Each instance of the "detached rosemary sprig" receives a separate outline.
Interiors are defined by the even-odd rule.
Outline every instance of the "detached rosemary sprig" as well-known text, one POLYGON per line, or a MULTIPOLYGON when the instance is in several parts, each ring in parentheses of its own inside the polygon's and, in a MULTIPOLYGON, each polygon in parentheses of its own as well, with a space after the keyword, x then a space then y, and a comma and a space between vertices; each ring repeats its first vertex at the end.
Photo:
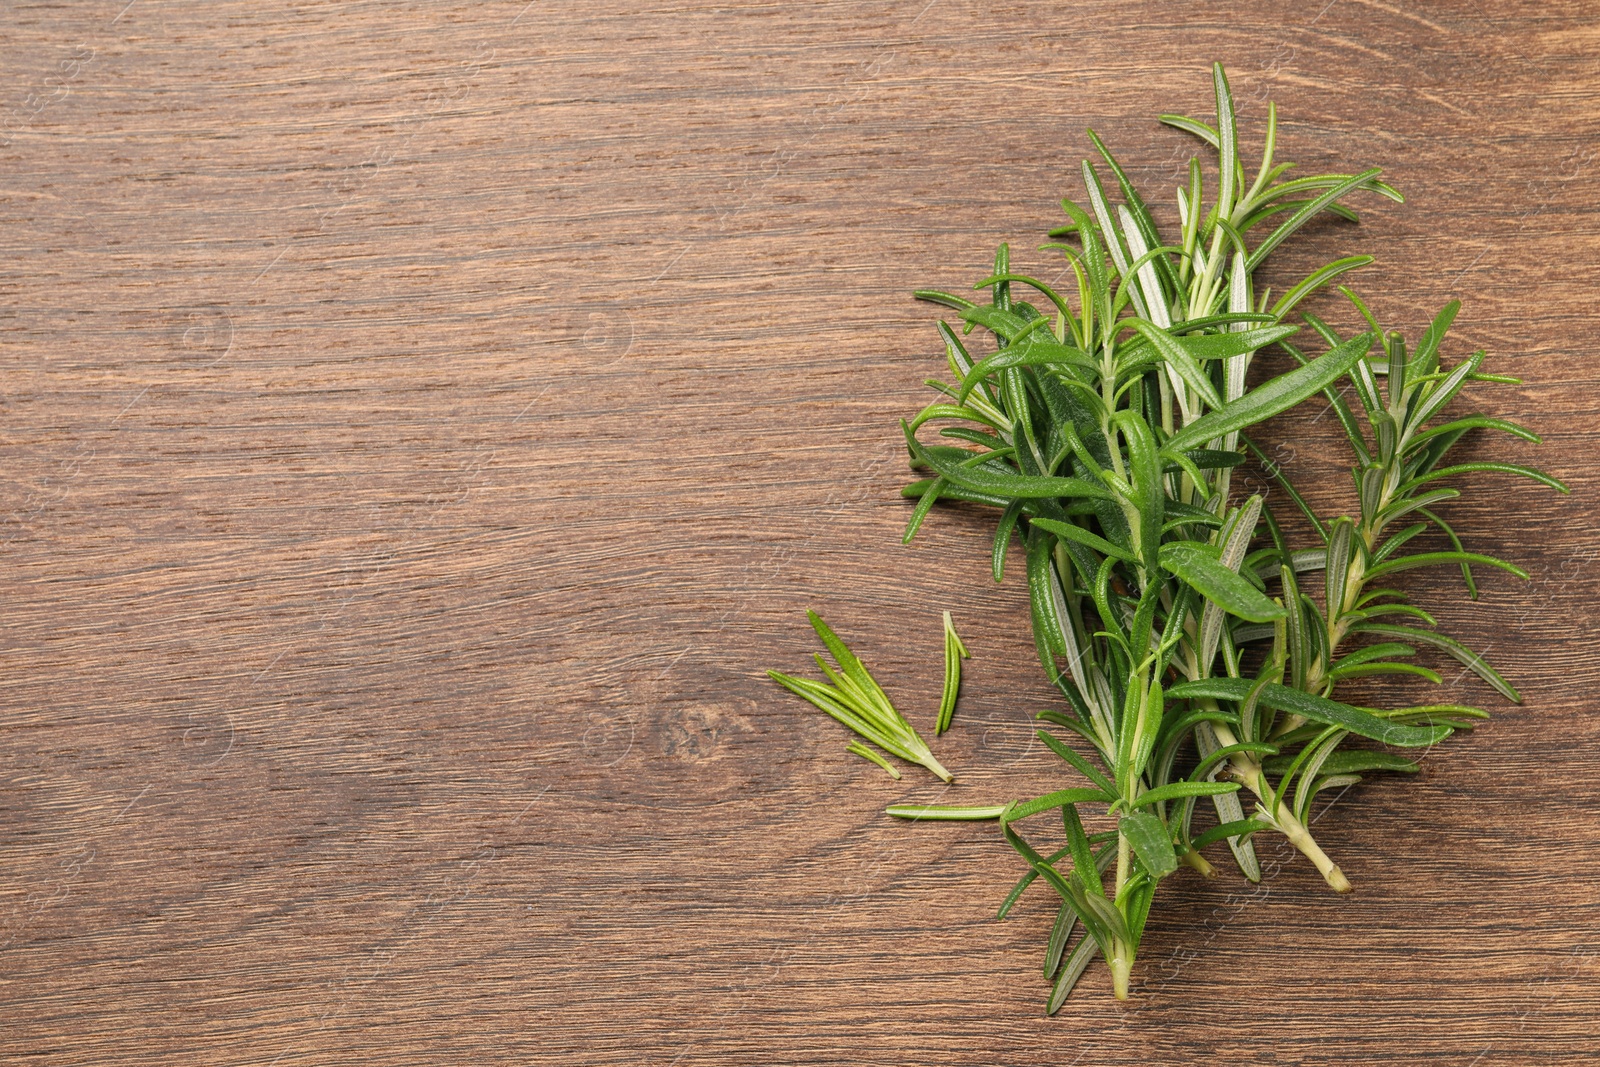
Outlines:
MULTIPOLYGON (((811 624, 836 662, 837 668, 829 666, 820 653, 814 655, 817 664, 831 684, 826 684, 769 670, 770 677, 848 727, 861 737, 903 760, 923 766, 947 783, 953 780, 951 774, 934 758, 925 741, 894 707, 887 695, 859 660, 817 613, 807 612, 811 624)), ((900 776, 887 762, 856 741, 848 747, 850 751, 882 766, 897 780, 900 776)))

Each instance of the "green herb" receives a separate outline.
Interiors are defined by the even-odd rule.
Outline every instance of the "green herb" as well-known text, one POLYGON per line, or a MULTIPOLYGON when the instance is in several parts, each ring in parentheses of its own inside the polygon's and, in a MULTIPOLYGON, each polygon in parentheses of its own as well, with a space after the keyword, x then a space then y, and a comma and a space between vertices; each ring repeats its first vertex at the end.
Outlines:
MULTIPOLYGON (((1196 724, 1234 714, 1169 700, 1167 677, 1208 678, 1219 647, 1237 625, 1281 622, 1287 612, 1241 564, 1262 512, 1259 497, 1230 507, 1228 489, 1242 431, 1319 393, 1348 372, 1374 340, 1369 334, 1338 345, 1300 368, 1248 390, 1245 377, 1255 350, 1296 333, 1280 317, 1317 289, 1370 259, 1352 256, 1319 268, 1271 307, 1254 292, 1251 274, 1269 252, 1323 210, 1351 216, 1337 201, 1364 188, 1399 198, 1372 170, 1280 182, 1289 165, 1274 162, 1277 112, 1270 108, 1262 165, 1248 185, 1237 147, 1237 127, 1226 76, 1216 67, 1217 126, 1168 116, 1219 149, 1217 198, 1207 211, 1200 163, 1191 162, 1188 187, 1178 192, 1181 239, 1163 241, 1148 208, 1106 146, 1091 133, 1094 146, 1116 182, 1123 202, 1113 209, 1094 163, 1082 164, 1089 206, 1062 201, 1069 224, 1052 233, 1077 284, 1076 304, 1040 280, 1011 271, 1009 249, 1001 246, 992 275, 973 287, 990 291, 987 305, 933 290, 916 294, 955 309, 967 334, 980 327, 994 336, 995 354, 976 359, 953 328, 941 326, 953 381, 933 384, 945 397, 902 428, 913 463, 935 475, 906 489, 920 500, 906 534, 912 536, 937 498, 950 497, 1002 508, 992 555, 996 576, 1013 537, 1024 547, 1034 634, 1041 661, 1071 709, 1040 716, 1090 744, 1100 768, 1046 730, 1044 743, 1093 784, 1017 803, 998 816, 1006 840, 1060 896, 1066 914, 1047 948, 1047 972, 1066 968, 1050 999, 1057 1005, 1095 951, 1108 959, 1116 995, 1123 998, 1157 884, 1184 864, 1210 874, 1190 825, 1196 798, 1213 795, 1237 810, 1237 782, 1215 780, 1216 760, 1185 766, 1196 724), (1068 835, 1068 850, 1046 859, 1017 831, 1023 819, 1057 812, 1068 835), (1088 803, 1116 819, 1114 837, 1092 855, 1077 807, 1088 803), (978 448, 923 443, 915 431, 936 418, 978 424, 941 432, 978 448), (1064 962, 1065 933, 1076 922, 1087 933, 1064 962), (1029 288, 1046 300, 1053 318, 1015 294, 1029 288), (1274 227, 1252 248, 1258 229, 1275 220, 1274 227)), ((1226 822, 1236 848, 1268 824, 1241 815, 1226 822)))
MULTIPOLYGON (((1063 200, 1067 224, 1051 233, 1076 286, 1068 294, 1012 268, 1008 246, 999 246, 984 302, 930 289, 915 294, 954 310, 959 325, 939 324, 952 379, 929 382, 942 396, 901 427, 913 468, 928 472, 902 491, 917 501, 904 536, 909 542, 940 499, 994 507, 999 514, 989 555, 997 582, 1013 541, 1021 547, 1037 655, 1066 706, 1042 712, 1041 742, 1087 782, 1011 803, 964 806, 892 805, 889 815, 912 820, 994 820, 1027 867, 999 908, 1001 919, 1034 883, 1045 882, 1060 900, 1043 957, 1048 1011, 1056 1011, 1096 954, 1107 959, 1115 995, 1124 998, 1158 884, 1185 866, 1212 874, 1199 850, 1224 840, 1246 878, 1260 879, 1254 835, 1281 832, 1340 890, 1349 883, 1308 830, 1315 796, 1356 783, 1364 773, 1415 769, 1403 755, 1348 747, 1357 737, 1420 751, 1487 714, 1456 703, 1367 708, 1336 699, 1344 680, 1380 674, 1440 679, 1408 659, 1423 645, 1454 655, 1510 700, 1517 692, 1479 656, 1444 634, 1397 590, 1373 585, 1411 567, 1456 564, 1474 597, 1473 564, 1523 573, 1508 562, 1469 552, 1434 508, 1460 493, 1443 480, 1495 470, 1565 487, 1534 469, 1505 463, 1441 464, 1463 434, 1480 427, 1538 440, 1517 425, 1475 414, 1431 425, 1468 381, 1509 381, 1480 372, 1481 352, 1445 370, 1438 352, 1457 306, 1446 307, 1412 352, 1347 289, 1368 329, 1348 338, 1306 313, 1317 356, 1284 316, 1371 256, 1345 256, 1318 267, 1276 299, 1255 291, 1253 273, 1280 244, 1321 213, 1356 219, 1342 200, 1364 190, 1401 200, 1373 169, 1289 179, 1277 158, 1277 110, 1269 105, 1260 167, 1246 173, 1227 76, 1214 66, 1215 124, 1168 114, 1162 121, 1197 136, 1217 153, 1216 193, 1207 207, 1204 168, 1194 159, 1176 199, 1180 233, 1169 243, 1120 164, 1092 131, 1089 137, 1122 202, 1112 204, 1097 163, 1083 162, 1087 207, 1063 200), (1318 546, 1296 551, 1260 495, 1234 502, 1231 473, 1254 449, 1245 431, 1320 394, 1332 405, 1353 447, 1359 514, 1324 521, 1279 469, 1273 475, 1315 530, 1318 546), (1301 365, 1250 388, 1247 376, 1256 351, 1278 344, 1301 365), (1056 816, 1066 845, 1042 851, 1020 831, 1056 816), (1431 528, 1448 539, 1450 549, 1405 550, 1431 528), (964 339, 980 328, 993 340, 990 354, 970 349, 964 339), (1215 826, 1195 826, 1200 797, 1216 808, 1215 826), (1321 605, 1300 583, 1321 570, 1321 605), (1360 419, 1336 388, 1354 386, 1360 419), (917 436, 932 423, 952 445, 917 436), (1085 814, 1112 828, 1088 830, 1085 814)), ((959 680, 959 645, 947 618, 943 729, 959 680)))
POLYGON ((969 653, 954 629, 951 613, 945 610, 943 616, 945 647, 945 665, 944 682, 936 726, 936 737, 949 728, 961 682, 961 659, 968 658, 969 653))
MULTIPOLYGON (((830 667, 819 653, 814 657, 831 685, 768 670, 771 678, 850 728, 861 737, 903 760, 923 766, 948 784, 953 777, 933 756, 926 743, 898 711, 862 663, 815 612, 808 612, 811 624, 836 662, 837 667, 830 667)), ((849 750, 883 766, 896 778, 901 777, 881 758, 858 742, 849 746, 849 750)))
MULTIPOLYGON (((1431 732, 1407 740, 1366 731, 1313 711, 1304 693, 1327 699, 1345 679, 1382 674, 1409 674, 1440 683, 1434 671, 1406 662, 1424 644, 1454 656, 1509 700, 1520 701, 1519 693, 1477 653, 1437 630, 1430 614, 1406 604, 1405 593, 1389 588, 1366 589, 1371 582, 1413 567, 1458 564, 1469 594, 1476 598, 1472 564, 1496 567, 1526 579, 1520 567, 1489 556, 1466 552, 1454 529, 1431 508, 1461 494, 1437 483, 1476 471, 1518 474, 1566 493, 1561 482, 1532 468, 1491 461, 1442 466, 1450 449, 1472 429, 1493 429, 1537 443, 1539 437, 1514 424, 1473 414, 1428 428, 1469 381, 1503 381, 1478 372, 1485 354, 1479 351, 1446 371, 1439 350, 1460 305, 1451 301, 1434 320, 1413 353, 1399 334, 1382 332, 1364 303, 1346 288, 1346 295, 1383 341, 1381 350, 1366 354, 1350 372, 1360 417, 1331 386, 1326 392, 1354 453, 1359 516, 1324 521, 1279 471, 1279 482, 1319 535, 1322 545, 1308 557, 1291 551, 1277 522, 1269 523, 1274 547, 1257 554, 1253 566, 1260 581, 1279 580, 1283 603, 1295 605, 1286 625, 1268 632, 1235 630, 1235 645, 1270 636, 1273 643, 1259 682, 1232 679, 1232 689, 1202 682, 1174 688, 1173 694, 1221 700, 1238 708, 1236 722, 1208 722, 1199 728, 1202 752, 1228 750, 1227 771, 1258 798, 1257 818, 1284 834, 1312 860, 1334 890, 1349 891, 1349 881, 1306 831, 1311 803, 1320 792, 1359 783, 1361 771, 1415 769, 1414 764, 1384 753, 1339 750, 1354 733, 1401 745, 1429 744, 1488 715, 1482 708, 1464 705, 1424 705, 1373 713, 1389 724, 1416 724, 1431 732), (1299 591, 1296 558, 1324 571, 1322 606, 1299 591), (1445 535, 1453 550, 1406 553, 1404 548, 1431 526, 1445 535), (1366 634, 1379 641, 1340 656, 1346 638, 1366 634), (1239 743, 1259 740, 1285 755, 1268 757, 1239 743), (1385 537, 1392 523, 1415 517, 1423 519, 1385 537)), ((1337 333, 1314 315, 1305 317, 1329 344, 1341 343, 1337 333)))

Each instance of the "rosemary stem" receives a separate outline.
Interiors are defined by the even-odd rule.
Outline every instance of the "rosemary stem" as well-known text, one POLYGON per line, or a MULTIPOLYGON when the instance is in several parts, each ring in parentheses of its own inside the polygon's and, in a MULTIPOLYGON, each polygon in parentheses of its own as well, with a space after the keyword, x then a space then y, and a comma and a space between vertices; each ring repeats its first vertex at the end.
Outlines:
MULTIPOLYGON (((1135 951, 1134 946, 1118 938, 1113 938, 1108 964, 1112 974, 1114 996, 1121 1001, 1129 998, 1129 979, 1135 951)), ((1124 890, 1131 871, 1132 850, 1129 838, 1119 830, 1115 890, 1113 898, 1121 904, 1124 890)))
POLYGON ((1206 878, 1213 878, 1217 875, 1214 867, 1197 849, 1191 849, 1178 857, 1181 862, 1190 867, 1206 878))
MULTIPOLYGON (((1286 836, 1317 868, 1337 891, 1345 892, 1350 890, 1349 884, 1337 867, 1315 841, 1308 828, 1297 819, 1282 799, 1277 802, 1276 811, 1268 812, 1260 803, 1272 796, 1261 763, 1253 753, 1241 752, 1229 757, 1228 774, 1252 792, 1258 798, 1258 810, 1262 817, 1286 836), (1330 875, 1330 871, 1337 873, 1337 881, 1330 875)), ((1237 737, 1226 723, 1213 723, 1213 729, 1220 744, 1225 747, 1239 743, 1237 737)))
POLYGON ((1130 977, 1132 962, 1132 953, 1129 946, 1120 939, 1112 939, 1112 955, 1107 961, 1112 975, 1114 996, 1119 1000, 1129 1000, 1130 977))
POLYGON ((953 777, 929 751, 926 756, 917 762, 932 772, 945 782, 949 783, 953 781, 953 777))
MULTIPOLYGON (((1342 871, 1317 843, 1307 826, 1299 820, 1281 797, 1270 812, 1259 802, 1269 800, 1270 792, 1266 789, 1261 765, 1254 757, 1246 753, 1239 753, 1230 759, 1230 772, 1258 797, 1258 814, 1286 837, 1303 854, 1311 861, 1330 887, 1336 892, 1345 893, 1352 891, 1352 886, 1342 871)), ((1214 729, 1224 745, 1235 743, 1231 732, 1224 724, 1215 724, 1214 729)))
POLYGON ((1327 883, 1335 892, 1347 893, 1352 891, 1352 886, 1342 871, 1320 847, 1311 835, 1308 828, 1303 824, 1280 801, 1277 812, 1273 816, 1273 821, 1284 834, 1316 867, 1327 883))

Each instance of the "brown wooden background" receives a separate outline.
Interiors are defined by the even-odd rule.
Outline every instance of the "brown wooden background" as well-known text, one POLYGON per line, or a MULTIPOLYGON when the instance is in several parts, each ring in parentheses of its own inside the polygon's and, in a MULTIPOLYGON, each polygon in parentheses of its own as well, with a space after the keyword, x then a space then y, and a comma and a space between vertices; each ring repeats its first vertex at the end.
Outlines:
MULTIPOLYGON (((1596 718, 1597 487, 1600 33, 1585 2, 1219 4, 907 2, 637 6, 515 1, 277 5, 239 0, 16 1, 0 23, 0 587, 5 619, 0 731, 0 1061, 59 1064, 1424 1064, 1457 1067, 1600 1062, 1600 724, 1596 718), (902 549, 904 459, 894 422, 922 404, 939 365, 934 318, 908 290, 976 281, 998 240, 1013 241, 1019 265, 1054 276, 1040 242, 1095 127, 1164 205, 1193 145, 1153 115, 1208 109, 1211 59, 1229 64, 1253 154, 1269 95, 1283 108, 1283 155, 1311 169, 1377 163, 1410 197, 1404 208, 1368 198, 1361 226, 1319 225, 1267 272, 1281 286, 1317 259, 1368 249, 1382 261, 1361 283, 1387 321, 1413 333, 1451 295, 1466 301, 1448 356, 1483 346, 1527 385, 1477 390, 1483 406, 1548 434, 1544 449, 1486 440, 1475 455, 1538 461, 1573 484, 1572 498, 1487 476, 1451 512, 1473 544, 1526 562, 1531 583, 1490 575, 1474 608, 1449 573, 1407 575, 1407 588, 1526 688, 1516 709, 1451 670, 1453 695, 1492 704, 1495 722, 1428 755, 1420 781, 1364 783, 1316 825, 1358 887, 1348 900, 1327 894, 1305 862, 1263 847, 1281 870, 1263 888, 1180 875, 1163 888, 1131 1004, 1114 1004, 1099 968, 1057 1019, 1043 1018, 1038 959, 1052 907, 1041 891, 1003 925, 989 916, 1020 868, 989 826, 892 826, 880 808, 901 798, 986 800, 1035 793, 1065 777, 1030 739, 1029 713, 1050 701, 1029 645, 1023 589, 986 579, 988 516, 943 510, 902 549), (776 690, 760 672, 806 666, 805 607, 823 609, 917 721, 929 721, 939 681, 939 610, 952 607, 974 654, 955 728, 937 748, 961 781, 946 795, 917 771, 898 784, 844 751, 844 731, 776 690)), ((1347 490, 1333 423, 1311 411, 1274 431, 1281 459, 1331 508, 1347 490)))

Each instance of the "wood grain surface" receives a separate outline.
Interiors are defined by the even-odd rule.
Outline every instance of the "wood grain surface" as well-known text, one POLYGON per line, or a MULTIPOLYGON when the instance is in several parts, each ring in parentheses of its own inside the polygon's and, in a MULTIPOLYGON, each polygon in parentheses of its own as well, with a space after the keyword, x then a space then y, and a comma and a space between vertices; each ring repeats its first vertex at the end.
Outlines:
MULTIPOLYGON (((636 6, 516 0, 272 4, 239 0, 15 0, 0 14, 0 584, 5 616, 0 732, 0 1062, 23 1064, 1418 1064, 1478 1067, 1600 1063, 1600 718, 1596 714, 1600 305, 1600 31, 1583 1, 972 4, 964 1, 636 6), (940 363, 934 309, 909 299, 912 287, 970 285, 1005 239, 1023 268, 1057 274, 1041 242, 1095 127, 1163 205, 1195 146, 1153 116, 1208 108, 1211 60, 1228 64, 1254 153, 1269 97, 1281 106, 1283 154, 1308 169, 1379 164, 1409 202, 1363 199, 1361 224, 1317 224, 1265 272, 1279 287, 1317 260, 1367 250, 1380 260, 1359 282, 1386 321, 1413 334, 1451 296, 1466 301, 1446 356, 1482 348, 1526 385, 1477 390, 1483 406, 1546 434, 1543 448, 1485 439, 1472 454, 1540 463, 1573 485, 1571 498, 1487 475, 1450 512, 1469 542, 1527 564, 1532 581, 1487 574, 1476 606, 1447 572, 1407 574, 1406 588, 1525 689, 1520 708, 1451 670, 1452 695, 1492 705, 1494 721, 1429 753, 1418 781, 1367 781, 1318 816, 1317 833, 1358 887, 1335 899, 1303 860, 1263 843, 1270 879, 1175 877, 1163 887, 1127 1005, 1097 967, 1057 1018, 1043 1017, 1039 957, 1054 907, 1043 891, 991 921, 1019 866, 990 825, 891 825, 885 803, 1027 796, 1066 777, 1031 737, 1031 712, 1052 702, 1030 646, 1024 589, 987 578, 989 516, 943 509, 903 548, 905 458, 895 421, 920 407, 940 363), (938 700, 941 610, 951 607, 973 653, 954 727, 937 749, 959 780, 947 793, 916 771, 899 784, 844 751, 846 734, 763 678, 808 663, 807 606, 823 610, 919 723, 938 700)), ((1309 408, 1268 435, 1279 459, 1329 508, 1348 497, 1336 426, 1309 408)))

